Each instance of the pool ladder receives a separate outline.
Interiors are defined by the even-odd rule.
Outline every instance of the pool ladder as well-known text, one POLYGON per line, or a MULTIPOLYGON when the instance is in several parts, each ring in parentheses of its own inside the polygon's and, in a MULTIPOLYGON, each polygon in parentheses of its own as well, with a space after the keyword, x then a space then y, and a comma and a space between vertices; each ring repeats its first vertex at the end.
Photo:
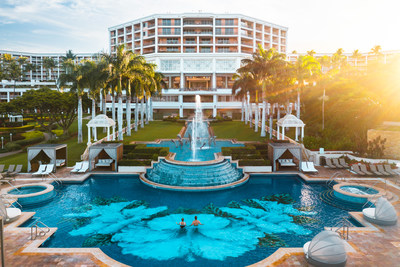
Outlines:
POLYGON ((41 222, 39 217, 35 218, 34 217, 35 221, 34 222, 30 224, 31 232, 31 240, 35 240, 38 236, 41 237, 45 236, 46 234, 50 232, 50 228, 45 224, 42 221, 41 222))
POLYGON ((331 231, 333 231, 339 234, 342 239, 347 240, 348 240, 349 236, 349 228, 352 227, 353 227, 353 225, 346 217, 342 217, 342 220, 338 222, 335 226, 331 227, 331 231), (333 229, 336 228, 336 230, 333 229))
POLYGON ((62 182, 61 181, 54 173, 50 173, 47 178, 46 176, 44 179, 50 178, 53 182, 54 181, 57 185, 61 185, 62 182))

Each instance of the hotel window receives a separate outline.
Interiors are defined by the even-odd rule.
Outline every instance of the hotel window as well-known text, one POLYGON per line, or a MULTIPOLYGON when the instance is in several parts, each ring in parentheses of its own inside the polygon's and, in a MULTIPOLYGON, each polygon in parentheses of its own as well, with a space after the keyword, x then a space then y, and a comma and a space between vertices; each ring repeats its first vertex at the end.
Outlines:
POLYGON ((163 28, 162 30, 162 34, 165 35, 170 35, 171 33, 171 28, 163 28))
POLYGON ((196 43, 195 38, 187 38, 185 43, 188 44, 195 44, 196 43))
POLYGON ((221 35, 221 28, 216 28, 215 31, 216 36, 217 35, 221 35))
POLYGON ((176 35, 180 35, 181 33, 181 28, 175 28, 174 34, 176 35))
POLYGON ((229 38, 219 38, 218 41, 219 44, 229 44, 229 38))
POLYGON ((163 19, 162 21, 162 25, 165 26, 171 26, 171 20, 169 19, 163 19))
POLYGON ((204 47, 202 48, 201 48, 200 52, 203 53, 211 53, 211 48, 209 47, 204 47))
POLYGON ((178 44, 178 39, 176 38, 167 38, 167 44, 178 44))
POLYGON ((226 28, 225 30, 225 34, 228 35, 233 35, 234 33, 234 29, 232 28, 226 28))
POLYGON ((234 20, 232 19, 225 19, 225 25, 229 25, 230 26, 234 25, 234 20))
POLYGON ((216 26, 221 26, 221 19, 217 19, 215 22, 216 26))
POLYGON ((179 52, 179 48, 177 47, 168 47, 166 48, 167 52, 179 52))
POLYGON ((175 24, 176 26, 181 25, 180 19, 175 19, 175 24))
POLYGON ((197 50, 193 47, 187 47, 185 50, 186 53, 195 53, 196 51, 197 50))
POLYGON ((230 51, 228 47, 223 47, 221 48, 222 47, 218 48, 218 52, 221 53, 229 53, 230 51))

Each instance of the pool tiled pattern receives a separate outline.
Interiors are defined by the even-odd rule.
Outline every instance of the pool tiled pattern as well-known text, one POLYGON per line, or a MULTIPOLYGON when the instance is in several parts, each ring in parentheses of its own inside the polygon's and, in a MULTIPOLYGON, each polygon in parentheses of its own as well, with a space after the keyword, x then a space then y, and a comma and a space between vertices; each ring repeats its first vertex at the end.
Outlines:
MULTIPOLYGON (((56 231, 56 228, 51 228, 51 232, 44 237, 34 240, 30 240, 30 229, 16 227, 21 223, 31 217, 34 213, 24 213, 19 220, 5 226, 4 230, 5 244, 5 254, 6 266, 125 266, 108 257, 98 249, 94 248, 76 248, 72 249, 38 248, 43 241, 56 231)), ((347 266, 381 266, 385 267, 400 266, 400 223, 394 226, 378 227, 362 220, 362 214, 357 212, 351 214, 368 226, 364 228, 351 228, 348 242, 353 252, 348 253, 348 259, 347 266)), ((305 259, 301 248, 279 248, 274 254, 260 262, 252 264, 253 267, 264 266, 309 266, 305 259)), ((388 190, 397 196, 395 202, 392 203, 400 215, 400 190, 388 185, 388 190)), ((319 171, 319 175, 308 177, 311 179, 322 177, 327 178, 336 171, 318 167, 319 171)), ((353 180, 354 176, 347 171, 343 171, 343 176, 354 181, 373 185, 376 181, 372 180, 362 181, 353 180)), ((57 177, 70 177, 69 173, 65 167, 61 172, 57 172, 57 177)), ((17 180, 15 184, 32 182, 33 181, 17 180)), ((379 187, 384 188, 384 182, 374 185, 379 187)), ((85 177, 74 176, 77 181, 85 177)), ((21 175, 20 178, 28 178, 29 176, 21 175)), ((394 178, 388 180, 393 182, 398 178, 394 178)), ((2 185, 1 190, 9 186, 2 185)))

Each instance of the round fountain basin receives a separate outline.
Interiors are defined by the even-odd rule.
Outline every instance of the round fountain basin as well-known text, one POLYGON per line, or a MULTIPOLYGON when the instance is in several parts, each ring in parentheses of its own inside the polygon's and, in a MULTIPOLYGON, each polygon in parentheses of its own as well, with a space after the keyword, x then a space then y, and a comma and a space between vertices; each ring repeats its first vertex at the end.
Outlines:
POLYGON ((146 173, 141 175, 141 181, 150 186, 157 188, 170 190, 189 191, 221 190, 236 187, 248 181, 248 175, 243 174, 242 170, 237 168, 236 164, 232 164, 230 161, 226 160, 207 165, 201 164, 178 164, 164 160, 160 160, 160 162, 153 164, 153 168, 147 169, 146 173))
POLYGON ((369 199, 374 198, 383 195, 382 190, 376 187, 363 184, 362 185, 354 183, 340 183, 333 187, 334 192, 334 196, 342 200, 354 203, 363 204, 369 201, 369 199))
POLYGON ((15 186, 15 188, 10 188, 6 193, 11 197, 16 198, 19 203, 23 206, 40 204, 48 201, 53 198, 55 194, 53 185, 44 183, 37 183, 33 184, 28 184, 15 186))

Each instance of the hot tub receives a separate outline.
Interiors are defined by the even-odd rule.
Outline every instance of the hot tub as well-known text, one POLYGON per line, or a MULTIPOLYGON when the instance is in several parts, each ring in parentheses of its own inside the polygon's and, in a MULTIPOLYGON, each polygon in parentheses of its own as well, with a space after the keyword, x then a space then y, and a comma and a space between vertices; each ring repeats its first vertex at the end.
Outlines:
POLYGON ((22 206, 40 204, 48 201, 53 198, 55 194, 53 185, 45 183, 36 183, 30 184, 19 185, 9 189, 7 193, 10 197, 15 198, 22 206))
POLYGON ((383 193, 382 190, 376 187, 363 184, 349 183, 339 183, 333 187, 334 192, 334 196, 341 200, 353 203, 362 204, 366 203, 369 199, 378 197, 384 194, 383 193))

